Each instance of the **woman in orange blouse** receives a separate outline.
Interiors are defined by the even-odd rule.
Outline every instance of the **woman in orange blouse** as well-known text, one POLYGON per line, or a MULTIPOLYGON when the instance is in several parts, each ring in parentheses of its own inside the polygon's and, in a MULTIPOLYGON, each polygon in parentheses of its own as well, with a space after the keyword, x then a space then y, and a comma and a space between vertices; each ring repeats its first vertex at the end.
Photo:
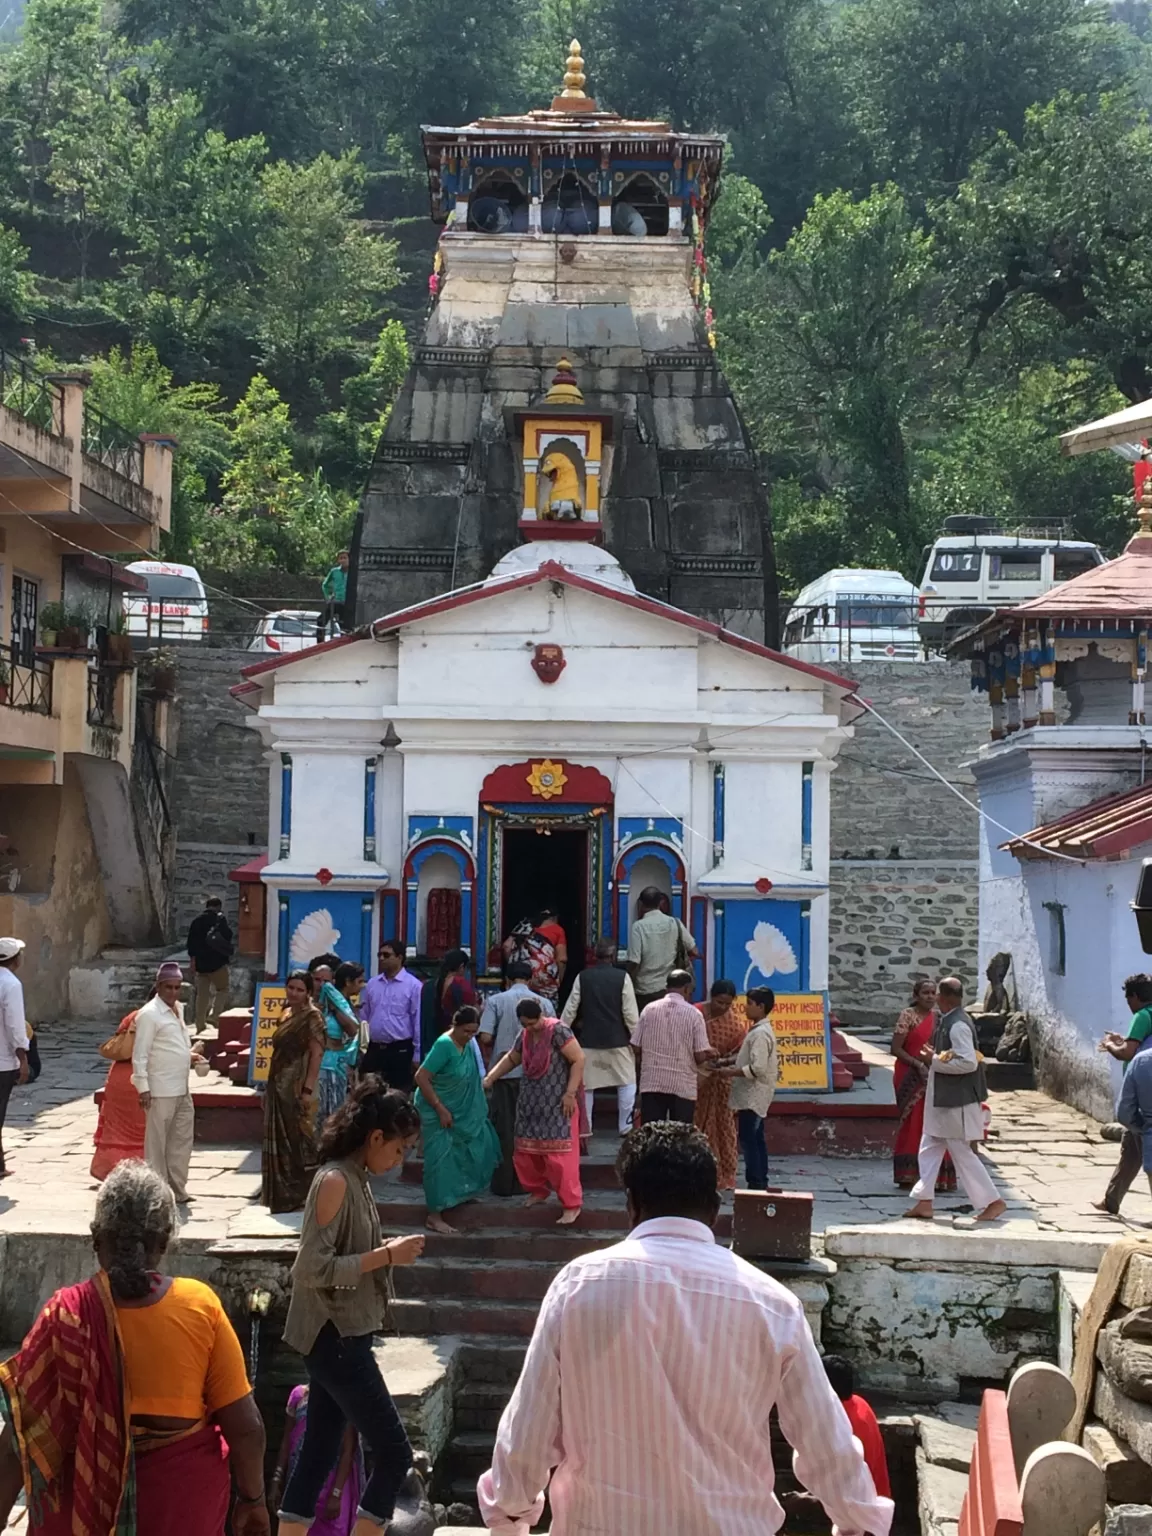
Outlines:
POLYGON ((0 1367, 0 1411, 10 1430, 0 1441, 0 1524, 23 1487, 38 1536, 222 1536, 237 1485, 230 1526, 235 1536, 268 1536, 270 1526, 263 1485, 264 1427, 249 1386, 240 1344, 214 1291, 199 1281, 164 1276, 157 1272, 177 1224, 173 1196, 164 1181, 142 1162, 127 1161, 111 1171, 98 1196, 92 1233, 100 1270, 94 1278, 52 1296, 17 1355, 0 1367))

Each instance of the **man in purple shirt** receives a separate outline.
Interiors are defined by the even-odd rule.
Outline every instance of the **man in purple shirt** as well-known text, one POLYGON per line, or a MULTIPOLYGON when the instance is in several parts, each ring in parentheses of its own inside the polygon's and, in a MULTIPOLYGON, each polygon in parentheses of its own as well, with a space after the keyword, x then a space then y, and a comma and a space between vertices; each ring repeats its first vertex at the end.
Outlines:
POLYGON ((412 1091, 414 1066, 419 1062, 421 981, 404 968, 404 947, 398 939, 381 941, 378 953, 380 972, 369 981, 361 993, 360 1014, 368 1028, 369 1042, 361 1064, 361 1071, 379 1074, 392 1088, 407 1092, 412 1091))

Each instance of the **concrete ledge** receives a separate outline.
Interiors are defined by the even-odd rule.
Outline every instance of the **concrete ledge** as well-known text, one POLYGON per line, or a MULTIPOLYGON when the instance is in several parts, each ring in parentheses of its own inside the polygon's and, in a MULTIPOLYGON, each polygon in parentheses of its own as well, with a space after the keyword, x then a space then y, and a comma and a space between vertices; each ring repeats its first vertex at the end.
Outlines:
POLYGON ((1114 1237, 1013 1230, 1009 1227, 957 1228, 935 1223, 904 1220, 881 1224, 827 1228, 824 1238, 825 1253, 837 1260, 862 1259, 955 1265, 1006 1266, 1096 1271, 1114 1237))
POLYGON ((411 1439, 420 1448, 425 1449, 435 1464, 448 1442, 452 1433, 457 1355, 462 1341, 452 1335, 435 1338, 408 1337, 387 1339, 375 1345, 374 1356, 411 1439))

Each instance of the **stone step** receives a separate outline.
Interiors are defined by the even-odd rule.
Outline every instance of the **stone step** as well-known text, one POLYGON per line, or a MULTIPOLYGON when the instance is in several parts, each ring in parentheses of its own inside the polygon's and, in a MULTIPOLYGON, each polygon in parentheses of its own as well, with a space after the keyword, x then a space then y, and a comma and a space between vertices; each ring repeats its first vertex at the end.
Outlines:
MULTIPOLYGON (((613 1162, 604 1161, 595 1157, 581 1157, 580 1174, 583 1188, 588 1189, 618 1191, 620 1187, 613 1162)), ((404 1163, 402 1181, 407 1184, 421 1184, 423 1179, 423 1160, 419 1157, 413 1157, 404 1163)))
POLYGON ((539 1308, 538 1301, 455 1300, 444 1297, 424 1297, 397 1300, 392 1308, 397 1331, 404 1336, 431 1336, 443 1334, 491 1334, 524 1338, 531 1336, 539 1308))
POLYGON ((481 1339, 473 1337, 461 1340, 457 1358, 463 1375, 471 1389, 505 1388, 510 1392, 518 1379, 528 1347, 520 1338, 491 1338, 481 1339))
MULTIPOLYGON (((450 1236, 425 1231, 422 1226, 412 1224, 407 1230, 422 1233, 426 1238, 424 1260, 516 1260, 561 1265, 584 1253, 596 1251, 620 1240, 620 1231, 591 1230, 579 1224, 573 1229, 542 1230, 531 1228, 519 1229, 512 1227, 495 1232, 477 1230, 450 1236)), ((599 1213, 589 1212, 591 1219, 596 1220, 599 1213)))
POLYGON ((394 1278, 397 1297, 405 1300, 451 1298, 517 1303, 542 1301, 550 1283, 563 1265, 556 1263, 538 1263, 512 1259, 503 1260, 479 1259, 430 1259, 426 1257, 419 1265, 397 1270, 394 1278))
POLYGON ((510 1398, 514 1383, 470 1383, 457 1392, 454 1401, 454 1426, 457 1432, 485 1431, 494 1436, 501 1416, 510 1398))
MULTIPOLYGON (((498 1231, 510 1228, 555 1229, 560 1212, 555 1200, 541 1206, 525 1207, 520 1196, 506 1201, 490 1200, 459 1207, 447 1214, 451 1225, 467 1231, 489 1228, 498 1231)), ((412 1199, 394 1199, 378 1200, 377 1205, 382 1224, 387 1227, 411 1226, 418 1213, 422 1224, 423 1206, 412 1199)), ((621 1202, 618 1208, 586 1208, 588 1220, 598 1231, 609 1230, 622 1233, 629 1229, 628 1213, 621 1202)), ((580 1231, 579 1222, 575 1230, 580 1231)))
POLYGON ((470 1478, 474 1488, 477 1478, 491 1466, 495 1435, 483 1430, 458 1432, 453 1435, 447 1447, 454 1487, 456 1478, 470 1478))

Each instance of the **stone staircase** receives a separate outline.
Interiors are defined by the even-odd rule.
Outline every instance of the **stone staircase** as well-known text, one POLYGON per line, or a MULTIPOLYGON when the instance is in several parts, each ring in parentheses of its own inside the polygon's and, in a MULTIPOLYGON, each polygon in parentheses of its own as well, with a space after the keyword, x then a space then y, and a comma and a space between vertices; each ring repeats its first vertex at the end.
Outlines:
MULTIPOLYGON (((128 1012, 142 1004, 154 983, 156 970, 162 961, 172 959, 181 964, 187 978, 190 974, 187 950, 179 946, 169 945, 144 948, 108 947, 92 958, 72 967, 68 977, 69 1015, 74 1018, 117 1022, 128 1012)), ((255 978, 262 973, 262 960, 235 956, 230 964, 232 986, 231 1001, 234 1005, 251 1003, 255 978)))

